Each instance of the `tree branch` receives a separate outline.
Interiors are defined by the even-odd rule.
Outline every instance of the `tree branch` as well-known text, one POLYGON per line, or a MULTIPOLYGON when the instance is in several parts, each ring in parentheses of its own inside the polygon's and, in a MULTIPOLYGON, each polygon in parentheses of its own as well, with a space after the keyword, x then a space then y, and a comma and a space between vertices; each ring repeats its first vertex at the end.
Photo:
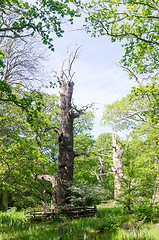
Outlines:
POLYGON ((152 1, 154 5, 156 10, 159 11, 159 8, 156 3, 155 0, 152 0, 152 1))
POLYGON ((52 129, 57 133, 59 134, 59 130, 61 130, 59 128, 55 126, 54 128, 54 126, 50 127, 49 126, 45 128, 44 131, 45 132, 47 132, 52 129))
POLYGON ((56 175, 55 175, 41 174, 43 175, 39 175, 35 176, 38 178, 36 179, 48 181, 52 183, 52 188, 54 188, 57 184, 56 179, 56 175))
POLYGON ((132 71, 132 70, 127 67, 126 67, 122 65, 120 65, 124 70, 125 71, 132 75, 135 79, 138 84, 142 86, 142 83, 139 79, 132 71))
POLYGON ((72 110, 71 108, 71 113, 74 119, 80 117, 80 115, 85 114, 86 110, 90 108, 93 108, 94 103, 90 103, 92 104, 89 104, 85 106, 84 105, 81 109, 77 109, 77 106, 73 105, 72 110))
POLYGON ((75 157, 79 156, 84 155, 88 157, 89 157, 89 153, 85 152, 75 152, 74 154, 74 158, 75 157))
POLYGON ((69 56, 68 63, 68 76, 70 76, 70 80, 71 82, 74 74, 74 72, 72 76, 71 75, 71 71, 73 63, 74 62, 77 57, 78 59, 78 54, 80 47, 81 46, 79 46, 74 53, 73 55, 73 53, 69 56))
MULTIPOLYGON (((105 31, 108 36, 113 37, 122 37, 130 35, 134 36, 136 39, 137 37, 137 39, 150 44, 154 44, 159 45, 159 42, 146 39, 143 38, 132 32, 128 32, 117 34, 112 33, 114 32, 109 32, 107 28, 105 27, 103 22, 102 21, 98 19, 98 20, 94 18, 92 17, 94 16, 90 16, 90 19, 91 17, 94 21, 98 21, 98 23, 100 23, 102 27, 105 31)), ((101 35, 105 35, 105 33, 101 33, 101 35)))

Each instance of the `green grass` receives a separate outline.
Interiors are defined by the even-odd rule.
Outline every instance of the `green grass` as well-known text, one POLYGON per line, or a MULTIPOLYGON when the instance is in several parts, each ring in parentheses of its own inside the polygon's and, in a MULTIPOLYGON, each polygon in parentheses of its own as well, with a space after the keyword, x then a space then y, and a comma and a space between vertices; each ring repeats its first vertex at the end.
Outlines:
POLYGON ((130 230, 126 230, 120 229, 117 234, 111 239, 114 240, 138 240, 136 239, 145 240, 158 240, 159 238, 159 226, 157 226, 151 223, 152 224, 145 224, 139 229, 141 230, 133 230, 133 228, 130 232, 130 230))
POLYGON ((41 223, 32 223, 28 220, 24 218, 24 212, 16 212, 14 208, 5 213, 0 213, 0 240, 56 240, 60 239, 65 240, 76 240, 80 239, 95 240, 138 240, 136 239, 145 240, 159 240, 159 226, 156 225, 157 219, 155 219, 155 224, 151 222, 141 224, 139 229, 134 228, 139 224, 139 219, 136 214, 128 215, 122 206, 98 206, 98 211, 94 217, 74 219, 74 220, 69 219, 65 220, 45 222, 41 223))

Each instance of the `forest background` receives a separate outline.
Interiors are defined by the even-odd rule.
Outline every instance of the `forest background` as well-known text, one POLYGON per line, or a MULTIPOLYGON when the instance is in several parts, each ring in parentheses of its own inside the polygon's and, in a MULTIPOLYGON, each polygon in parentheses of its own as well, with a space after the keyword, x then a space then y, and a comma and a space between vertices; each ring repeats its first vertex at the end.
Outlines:
MULTIPOLYGON (((74 179, 71 191, 70 203, 77 205, 93 203, 116 198, 131 211, 134 204, 146 202, 152 207, 158 194, 158 84, 158 9, 157 1, 151 1, 152 6, 146 1, 140 1, 138 5, 133 0, 131 5, 128 1, 114 1, 109 5, 107 1, 93 1, 82 6, 82 10, 86 12, 86 23, 85 30, 93 35, 102 35, 103 39, 98 38, 85 43, 87 49, 91 41, 101 48, 91 48, 91 53, 84 50, 84 54, 93 60, 93 64, 90 69, 90 63, 84 61, 81 63, 77 58, 77 64, 75 68, 75 79, 76 93, 74 97, 86 107, 77 109, 75 99, 72 105, 77 113, 88 109, 88 105, 100 98, 88 98, 89 94, 86 90, 94 92, 91 87, 105 75, 109 81, 95 86, 96 90, 99 85, 104 93, 112 81, 113 85, 113 93, 112 102, 119 96, 119 100, 113 103, 108 102, 106 98, 102 97, 105 104, 103 115, 103 124, 110 126, 117 131, 129 130, 124 140, 117 137, 116 146, 113 146, 112 133, 106 133, 99 135, 97 139, 93 138, 91 131, 93 127, 94 113, 91 109, 77 120, 75 118, 74 133, 74 152, 87 152, 77 157, 74 163, 74 179), (105 70, 105 66, 109 62, 110 58, 103 63, 104 58, 110 51, 97 55, 104 47, 104 35, 110 36, 112 41, 121 41, 125 50, 121 52, 121 68, 126 71, 128 75, 117 74, 121 71, 119 67, 114 70, 105 70), (128 93, 125 79, 131 77, 131 83, 127 80, 130 87, 133 79, 135 80, 135 86, 129 94, 121 99, 122 95, 128 93), (118 165, 116 168, 113 159, 113 148, 122 150, 117 153, 118 165), (119 89, 120 80, 123 84, 121 95, 115 92, 115 88, 119 89), (117 196, 116 191, 115 183, 116 176, 119 186, 117 196), (113 74, 113 79, 108 77, 113 74), (78 75, 82 81, 78 81, 78 75), (77 90, 81 96, 77 96, 77 90), (80 101, 82 96, 84 102, 80 101), (122 9, 123 13, 118 14, 122 9)), ((55 40, 53 47, 50 35, 53 30, 59 38, 63 32, 60 26, 61 19, 65 16, 65 22, 72 22, 75 15, 80 15, 79 11, 71 10, 67 1, 63 4, 46 1, 39 1, 39 5, 30 7, 27 3, 19 3, 15 1, 2 1, 1 6, 1 86, 1 93, 0 97, 1 103, 1 143, 0 147, 1 155, 1 207, 6 209, 14 205, 19 209, 35 205, 42 202, 44 189, 50 191, 52 185, 34 176, 45 175, 52 175, 56 173, 57 169, 59 139, 56 132, 60 122, 60 109, 58 96, 53 93, 57 84, 53 78, 54 72, 51 78, 51 65, 56 72, 62 67, 59 63, 61 56, 53 54, 53 60, 49 60, 49 67, 47 64, 46 57, 39 42, 39 38, 36 33, 40 34, 43 42, 52 50, 60 45, 59 53, 65 55, 63 40, 55 40), (52 11, 60 14, 60 19, 52 15, 52 11), (44 89, 50 87, 51 96, 44 89), (46 18, 43 8, 49 12, 46 18), (59 68, 53 67, 55 61, 59 68)), ((119 44, 113 43, 112 57, 119 44)), ((77 9, 81 7, 79 2, 75 2, 77 9)), ((80 37, 84 34, 77 31, 80 37)), ((118 53, 113 61, 117 61, 118 53)), ((81 41, 86 41, 84 36, 81 41)))

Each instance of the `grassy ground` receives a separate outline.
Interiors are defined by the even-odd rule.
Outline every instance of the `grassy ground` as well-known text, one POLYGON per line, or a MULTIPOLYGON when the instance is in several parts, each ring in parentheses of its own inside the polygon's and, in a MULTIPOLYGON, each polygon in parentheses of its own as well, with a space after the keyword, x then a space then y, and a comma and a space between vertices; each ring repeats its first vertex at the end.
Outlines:
MULTIPOLYGON (((53 221, 40 223, 31 223, 26 219, 24 218, 24 214, 17 212, 13 209, 10 210, 6 213, 0 213, 0 239, 5 240, 59 240, 78 240, 82 239, 93 240, 138 240, 136 239, 145 240, 159 240, 159 224, 156 222, 159 222, 158 212, 156 211, 155 215, 152 215, 153 219, 147 214, 147 219, 143 223, 142 220, 144 215, 141 211, 134 214, 129 215, 121 206, 100 205, 102 206, 98 206, 98 211, 94 217, 84 218, 72 220, 68 219, 64 221, 64 220, 53 221)), ((146 210, 143 212, 147 213, 146 210)))

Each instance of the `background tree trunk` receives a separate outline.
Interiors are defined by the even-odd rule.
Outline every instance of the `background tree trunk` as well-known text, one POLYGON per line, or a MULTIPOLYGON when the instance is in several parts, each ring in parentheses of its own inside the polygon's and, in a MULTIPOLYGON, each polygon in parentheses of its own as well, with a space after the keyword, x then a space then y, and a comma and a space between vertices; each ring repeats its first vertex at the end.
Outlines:
POLYGON ((116 133, 114 131, 112 135, 113 147, 113 166, 112 168, 114 176, 114 198, 116 199, 120 193, 121 191, 121 187, 120 180, 123 176, 124 172, 123 171, 123 167, 121 159, 123 151, 119 145, 118 144, 116 137, 116 133))

